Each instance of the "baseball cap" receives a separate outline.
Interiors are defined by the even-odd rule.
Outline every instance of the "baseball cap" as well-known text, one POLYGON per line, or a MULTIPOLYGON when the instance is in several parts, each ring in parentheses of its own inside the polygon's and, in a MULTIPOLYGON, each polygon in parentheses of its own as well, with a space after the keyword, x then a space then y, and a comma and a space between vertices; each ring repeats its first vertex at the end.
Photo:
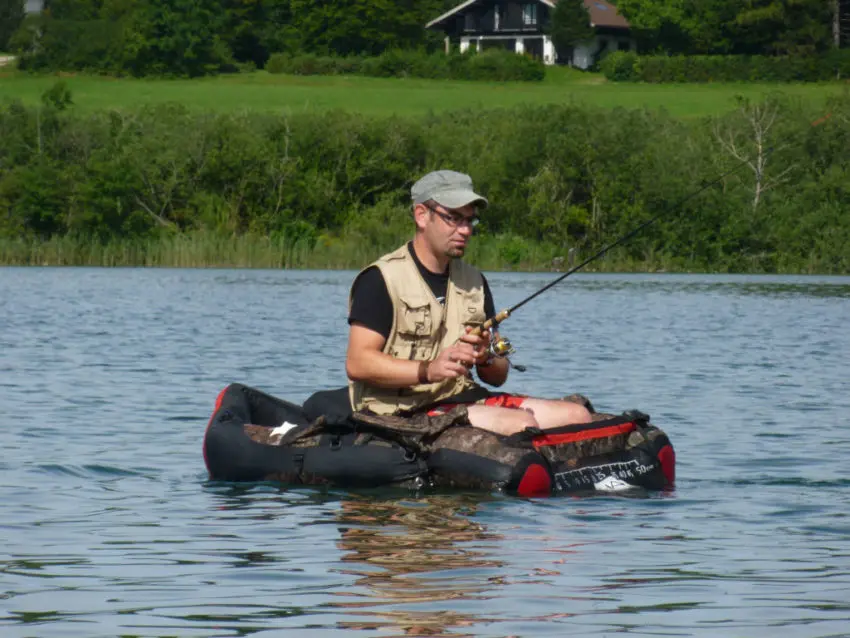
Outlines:
POLYGON ((451 170, 438 170, 429 173, 420 178, 411 188, 411 194, 414 204, 420 204, 432 200, 447 208, 453 209, 476 203, 486 207, 489 200, 474 192, 471 176, 451 170))

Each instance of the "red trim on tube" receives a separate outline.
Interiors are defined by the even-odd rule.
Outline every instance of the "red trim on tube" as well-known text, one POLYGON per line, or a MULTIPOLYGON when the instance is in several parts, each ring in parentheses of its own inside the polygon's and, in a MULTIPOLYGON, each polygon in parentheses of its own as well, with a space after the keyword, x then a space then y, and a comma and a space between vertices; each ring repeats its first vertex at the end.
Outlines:
POLYGON ((535 448, 545 446, 561 444, 611 436, 628 433, 636 429, 635 425, 631 422, 619 424, 605 427, 589 429, 576 432, 553 434, 543 434, 533 437, 532 442, 535 448))
POLYGON ((672 445, 668 444, 661 448, 657 456, 662 470, 670 486, 674 485, 675 481, 675 453, 672 445))
POLYGON ((206 439, 206 433, 212 424, 214 416, 219 410, 225 394, 230 386, 228 386, 221 390, 216 399, 214 410, 209 420, 205 430, 204 442, 202 449, 205 465, 207 468, 209 474, 209 464, 207 460, 206 439))
POLYGON ((535 496, 548 496, 551 492, 551 488, 552 480, 549 472, 541 465, 534 463, 527 467, 520 482, 517 489, 517 493, 522 496, 532 497, 535 496))

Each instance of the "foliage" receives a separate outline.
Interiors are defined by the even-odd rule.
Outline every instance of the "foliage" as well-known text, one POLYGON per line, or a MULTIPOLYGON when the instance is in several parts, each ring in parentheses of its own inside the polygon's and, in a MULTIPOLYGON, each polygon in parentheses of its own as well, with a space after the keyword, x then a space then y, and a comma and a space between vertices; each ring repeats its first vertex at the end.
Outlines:
POLYGON ((62 80, 56 82, 47 90, 42 95, 42 101, 45 105, 50 106, 60 111, 67 108, 73 104, 72 94, 66 82, 62 80))
POLYGON ((9 46, 10 40, 15 31, 19 28, 23 21, 25 16, 25 0, 0 0, 0 52, 9 50, 9 46))
POLYGON ((502 50, 485 51, 479 54, 473 52, 462 54, 427 53, 423 51, 393 49, 373 57, 336 57, 307 54, 290 55, 279 53, 271 55, 265 69, 274 74, 284 73, 295 75, 336 75, 353 74, 376 77, 414 77, 434 79, 455 79, 491 81, 541 81, 545 76, 545 67, 541 61, 502 50))
POLYGON ((831 31, 832 11, 828 3, 821 0, 749 0, 740 11, 735 20, 742 33, 746 33, 750 48, 762 51, 788 55, 809 55, 829 49, 832 43, 831 31))
POLYGON ((556 4, 554 9, 551 13, 551 23, 549 29, 549 33, 558 54, 558 58, 562 60, 572 60, 572 53, 575 46, 581 42, 592 39, 595 33, 592 26, 589 13, 582 0, 562 0, 556 4))
POLYGON ((288 25, 293 35, 289 50, 341 56, 364 54, 374 56, 391 49, 417 47, 430 39, 432 46, 440 39, 434 34, 425 34, 423 25, 440 13, 441 2, 412 0, 339 0, 318 3, 311 0, 290 0, 291 21, 288 25))
POLYGON ((611 254, 608 266, 720 271, 847 272, 850 194, 850 96, 836 97, 828 107, 833 116, 814 127, 815 112, 792 100, 772 98, 762 103, 743 101, 734 114, 682 121, 665 114, 637 109, 600 110, 576 105, 527 106, 505 109, 457 111, 419 119, 376 119, 339 111, 288 116, 242 113, 226 115, 197 114, 175 105, 85 114, 72 105, 60 111, 57 98, 35 108, 12 102, 0 107, 0 239, 3 246, 59 245, 64 238, 106 246, 117 242, 136 258, 161 263, 151 252, 157 245, 189 250, 183 238, 208 237, 211 248, 193 247, 211 259, 228 245, 215 239, 264 238, 265 256, 279 255, 281 266, 302 263, 305 252, 325 251, 337 263, 351 267, 343 252, 365 259, 400 242, 410 231, 408 190, 413 179, 430 169, 449 167, 469 172, 491 202, 481 225, 481 256, 503 267, 523 268, 572 253, 580 260, 659 214, 658 221, 611 254), (757 157, 760 145, 777 149, 756 172, 737 157, 757 157), (704 183, 735 166, 740 168, 697 197, 687 198, 704 183))
POLYGON ((172 75, 194 77, 216 72, 231 59, 230 52, 218 36, 223 20, 217 0, 143 0, 127 17, 127 27, 124 32, 121 69, 135 76, 158 75, 172 75))
POLYGON ((638 32, 643 50, 680 54, 735 54, 766 55, 770 54, 809 55, 826 50, 831 44, 830 27, 832 17, 829 4, 822 0, 698 0, 618 0, 618 8, 638 32))
POLYGON ((850 72, 850 50, 833 50, 822 54, 807 57, 791 56, 640 56, 633 53, 616 52, 606 57, 600 64, 601 71, 610 81, 639 81, 655 83, 710 82, 819 82, 832 80, 838 77, 847 77, 850 72))
MULTIPOLYGON (((31 70, 83 70, 115 74, 174 76, 193 77, 217 72, 238 70, 248 63, 261 68, 273 53, 310 54, 325 56, 376 55, 397 48, 423 48, 433 51, 442 44, 439 34, 425 31, 424 24, 444 9, 444 0, 335 0, 320 3, 297 0, 52 0, 43 15, 30 17, 11 42, 23 55, 23 68, 31 70)), ((0 4, 0 17, 4 17, 4 4, 0 4)), ((18 0, 0 0, 8 4, 18 0)), ((13 23, 16 30, 20 19, 13 23)))

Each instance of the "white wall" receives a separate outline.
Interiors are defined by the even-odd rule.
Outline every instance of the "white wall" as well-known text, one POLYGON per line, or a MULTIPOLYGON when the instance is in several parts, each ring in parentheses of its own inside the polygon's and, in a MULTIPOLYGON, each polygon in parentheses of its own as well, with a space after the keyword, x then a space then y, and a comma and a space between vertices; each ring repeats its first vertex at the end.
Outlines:
MULTIPOLYGON (((609 36, 596 36, 592 39, 575 47, 573 53, 572 66, 582 69, 587 69, 592 65, 596 54, 602 47, 602 41, 608 41, 609 50, 618 50, 620 42, 628 43, 629 50, 636 51, 636 43, 633 38, 609 36)), ((556 57, 554 46, 549 36, 543 36, 543 62, 548 65, 555 64, 556 57)), ((469 49, 478 50, 478 41, 490 39, 486 37, 474 36, 472 37, 460 37, 459 50, 463 52, 469 49)), ((518 34, 515 49, 516 53, 523 53, 525 49, 522 36, 518 34)))
POLYGON ((587 69, 593 64, 595 55, 603 46, 603 41, 608 43, 608 50, 611 51, 619 50, 619 43, 624 42, 628 44, 628 50, 632 51, 636 50, 636 44, 633 38, 610 36, 595 36, 592 40, 586 42, 579 45, 574 48, 572 60, 572 65, 581 69, 587 69))

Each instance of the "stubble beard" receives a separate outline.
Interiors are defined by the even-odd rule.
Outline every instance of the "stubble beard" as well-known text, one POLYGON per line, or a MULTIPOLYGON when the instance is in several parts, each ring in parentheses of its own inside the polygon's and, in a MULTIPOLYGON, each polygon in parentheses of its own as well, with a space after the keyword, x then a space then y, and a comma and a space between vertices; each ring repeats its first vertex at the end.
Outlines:
POLYGON ((465 247, 450 247, 445 252, 446 256, 450 258, 459 258, 464 256, 465 251, 465 247))

